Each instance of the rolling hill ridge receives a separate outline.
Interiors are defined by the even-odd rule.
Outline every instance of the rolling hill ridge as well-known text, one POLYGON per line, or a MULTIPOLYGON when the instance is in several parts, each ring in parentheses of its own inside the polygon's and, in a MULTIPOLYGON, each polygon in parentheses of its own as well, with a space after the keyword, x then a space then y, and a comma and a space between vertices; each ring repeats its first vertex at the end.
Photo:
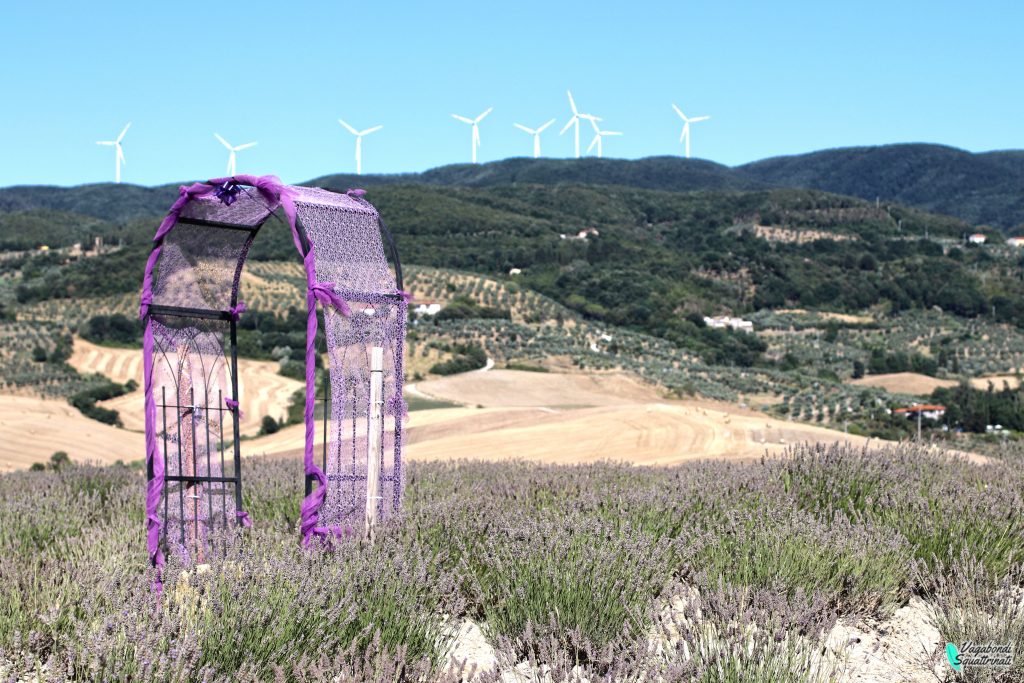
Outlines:
MULTIPOLYGON (((972 153, 946 146, 927 144, 901 144, 884 146, 843 148, 767 159, 732 168, 705 160, 664 156, 633 160, 607 159, 546 159, 512 158, 484 164, 460 164, 444 166, 419 173, 380 175, 331 174, 304 183, 344 190, 349 187, 373 188, 396 184, 479 188, 512 184, 560 185, 565 184, 611 185, 681 192, 705 190, 730 191, 794 188, 816 189, 891 204, 900 204, 957 217, 973 225, 984 224, 1008 231, 1024 224, 1024 150, 972 153)), ((45 209, 73 213, 118 222, 161 215, 173 200, 178 184, 144 187, 130 185, 98 184, 73 187, 23 186, 0 188, 0 213, 45 209)))

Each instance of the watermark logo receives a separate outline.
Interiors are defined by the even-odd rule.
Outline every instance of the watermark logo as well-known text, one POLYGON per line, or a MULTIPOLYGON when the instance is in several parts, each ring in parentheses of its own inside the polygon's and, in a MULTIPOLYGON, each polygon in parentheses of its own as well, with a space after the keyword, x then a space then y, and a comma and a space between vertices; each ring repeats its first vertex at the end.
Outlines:
POLYGON ((962 648, 953 643, 946 642, 946 653, 949 664, 954 671, 961 672, 967 667, 978 667, 1009 668, 1013 661, 1013 644, 980 644, 968 641, 963 644, 962 648))

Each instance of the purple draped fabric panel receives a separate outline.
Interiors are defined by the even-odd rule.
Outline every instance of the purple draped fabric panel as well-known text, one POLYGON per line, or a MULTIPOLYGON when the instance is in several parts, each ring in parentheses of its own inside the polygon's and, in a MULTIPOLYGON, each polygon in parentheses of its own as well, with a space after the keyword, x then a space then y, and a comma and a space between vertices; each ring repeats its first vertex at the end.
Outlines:
POLYGON ((305 445, 304 454, 305 475, 316 478, 317 486, 303 501, 300 512, 300 529, 303 545, 308 546, 313 537, 343 536, 346 532, 339 526, 322 527, 318 525, 319 513, 326 497, 328 480, 323 470, 316 464, 314 456, 314 427, 316 350, 316 339, 318 328, 316 304, 319 300, 326 311, 328 306, 334 307, 341 315, 350 316, 351 311, 347 303, 335 293, 333 282, 316 282, 314 247, 311 245, 304 259, 304 264, 307 276, 307 334, 306 357, 305 445))
MULTIPOLYGON (((147 483, 146 510, 147 544, 151 564, 156 569, 155 588, 158 592, 162 585, 161 571, 165 561, 160 545, 161 520, 159 514, 159 507, 164 491, 165 460, 157 442, 156 405, 153 393, 154 345, 152 320, 148 310, 154 299, 153 276, 162 252, 164 238, 172 231, 185 207, 193 200, 211 195, 228 185, 254 187, 264 199, 270 212, 281 206, 287 219, 297 248, 302 252, 302 246, 295 220, 294 190, 286 186, 275 176, 262 176, 241 175, 230 178, 220 178, 180 187, 178 197, 161 223, 153 239, 154 245, 145 267, 140 298, 140 318, 146 321, 143 348, 144 359, 145 433, 147 467, 153 476, 147 483)), ((239 509, 235 514, 243 526, 251 525, 248 514, 239 509)), ((240 302, 228 311, 235 319, 245 308, 245 304, 240 302)), ((227 398, 229 410, 238 411, 238 405, 232 400, 227 398)))

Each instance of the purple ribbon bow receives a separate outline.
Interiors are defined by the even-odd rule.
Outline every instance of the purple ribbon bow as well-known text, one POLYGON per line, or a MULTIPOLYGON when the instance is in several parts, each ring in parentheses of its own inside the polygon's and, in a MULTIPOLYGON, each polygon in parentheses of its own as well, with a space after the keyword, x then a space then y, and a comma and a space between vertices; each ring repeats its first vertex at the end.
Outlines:
POLYGON ((241 313, 248 310, 246 305, 244 301, 239 301, 235 306, 229 309, 229 313, 234 321, 238 321, 241 313))
POLYGON ((345 194, 351 197, 358 198, 363 196, 367 193, 364 189, 356 188, 350 188, 346 190, 345 194))
POLYGON ((332 306, 346 317, 351 316, 351 310, 347 302, 338 295, 334 290, 334 282, 313 282, 309 288, 314 297, 324 306, 332 306))
POLYGON ((241 188, 239 184, 232 180, 225 182, 214 191, 214 195, 228 207, 235 202, 239 193, 241 192, 241 188))

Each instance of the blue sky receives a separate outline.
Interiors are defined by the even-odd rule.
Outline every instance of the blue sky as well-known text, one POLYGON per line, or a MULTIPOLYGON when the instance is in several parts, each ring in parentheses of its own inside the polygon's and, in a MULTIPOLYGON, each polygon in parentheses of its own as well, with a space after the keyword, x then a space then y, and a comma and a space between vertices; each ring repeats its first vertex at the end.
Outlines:
POLYGON ((364 173, 412 171, 469 160, 470 127, 451 119, 451 112, 473 117, 491 105, 495 110, 481 125, 480 161, 531 154, 531 137, 513 127, 514 121, 533 127, 553 117, 559 121, 541 138, 545 156, 572 156, 571 134, 556 134, 569 115, 565 92, 570 87, 582 109, 605 118, 605 127, 626 133, 605 143, 605 156, 632 158, 683 152, 678 140, 681 124, 669 106, 676 101, 688 115, 711 115, 713 120, 694 126, 693 155, 729 165, 830 147, 914 141, 938 142, 975 151, 1024 147, 1024 55, 1018 47, 1024 4, 1007 2, 634 2, 365 2, 10 2, 0 21, 1 130, 0 185, 39 183, 69 185, 113 179, 113 151, 94 142, 114 138, 128 120, 134 123, 125 140, 124 181, 147 185, 209 177, 223 173, 228 154, 212 136, 216 131, 235 144, 257 140, 260 145, 239 154, 239 172, 274 173, 291 182, 354 169, 354 139, 336 123, 340 116, 360 129, 383 123, 385 129, 364 139, 364 173))

